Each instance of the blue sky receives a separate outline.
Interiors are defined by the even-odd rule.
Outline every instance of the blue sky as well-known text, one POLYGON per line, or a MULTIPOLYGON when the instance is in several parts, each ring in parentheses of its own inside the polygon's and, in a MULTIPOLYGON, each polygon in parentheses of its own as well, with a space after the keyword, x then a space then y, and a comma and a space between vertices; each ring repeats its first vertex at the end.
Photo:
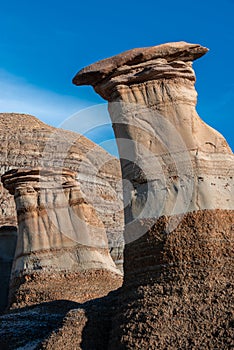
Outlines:
MULTIPOLYGON (((68 124, 65 120, 75 113, 89 106, 93 112, 93 121, 97 110, 92 106, 105 102, 89 87, 75 87, 70 81, 80 68, 98 60, 132 48, 155 45, 166 42, 182 40, 207 46, 211 51, 193 64, 197 77, 198 103, 197 109, 202 119, 222 133, 234 150, 233 130, 234 126, 234 71, 233 67, 234 47, 234 0, 212 1, 197 0, 196 2, 168 0, 167 2, 148 0, 142 2, 132 1, 82 1, 78 0, 56 1, 52 0, 36 2, 25 0, 19 1, 1 2, 0 19, 0 91, 0 111, 31 113, 47 123, 55 126, 68 124)), ((104 123, 103 128, 97 127, 88 131, 81 125, 86 122, 83 113, 77 126, 77 131, 82 131, 99 143, 114 137, 110 127, 104 123)))

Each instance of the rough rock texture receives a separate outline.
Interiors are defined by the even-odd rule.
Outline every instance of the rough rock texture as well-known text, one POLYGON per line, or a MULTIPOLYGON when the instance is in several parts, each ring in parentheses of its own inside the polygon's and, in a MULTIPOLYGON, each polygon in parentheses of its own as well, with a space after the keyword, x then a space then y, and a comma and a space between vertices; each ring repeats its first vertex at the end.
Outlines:
MULTIPOLYGON (((67 168, 76 173, 76 178, 82 194, 84 202, 89 203, 89 209, 86 214, 90 216, 93 209, 104 225, 108 239, 109 250, 118 268, 122 271, 123 257, 123 217, 122 200, 121 179, 119 161, 89 140, 78 134, 48 126, 33 116, 22 114, 0 113, 0 139, 1 143, 0 154, 0 175, 2 175, 10 169, 32 169, 36 167, 48 167, 67 168)), ((8 192, 0 181, 0 228, 12 226, 17 227, 16 209, 13 195, 8 192)), ((2 265, 1 281, 5 281, 10 279, 10 269, 2 267, 6 263, 9 267, 12 261, 5 262, 6 256, 0 257, 2 260, 2 265)), ((10 237, 15 238, 9 234, 9 237, 4 234, 1 239, 3 245, 8 245, 10 237)), ((21 303, 27 303, 23 296, 26 292, 21 292, 21 303)), ((6 289, 2 293, 6 298, 8 287, 6 284, 6 289)), ((52 245, 56 242, 51 241, 51 251, 57 248, 52 245)), ((6 305, 7 301, 2 299, 2 308, 6 305)), ((55 294, 55 289, 50 295, 49 301, 55 294)), ((42 290, 40 298, 43 299, 42 290)), ((46 300, 46 293, 44 293, 44 299, 46 300)), ((60 201, 57 196, 56 201, 60 201)), ((15 287, 19 288, 18 283, 15 287)), ((35 262, 35 269, 37 265, 35 262)))
MULTIPOLYGON (((100 83, 103 85, 104 78, 108 80, 104 83, 109 83, 113 77, 119 77, 119 82, 121 79, 127 83, 131 83, 135 76, 135 65, 138 71, 145 70, 147 75, 148 74, 147 70, 152 69, 152 74, 154 71, 154 60, 159 60, 160 63, 163 58, 167 62, 172 63, 177 60, 180 60, 186 62, 192 61, 204 55, 209 50, 197 44, 189 44, 185 42, 177 42, 175 43, 169 43, 147 48, 138 48, 127 51, 120 54, 103 60, 84 68, 74 77, 73 82, 76 85, 90 85, 95 86, 100 83), (128 69, 131 69, 129 76, 121 76, 123 72, 124 75, 128 69)), ((161 70, 161 77, 166 78, 167 76, 165 71, 161 70)), ((145 79, 143 79, 136 77, 136 82, 142 81, 145 82, 145 79)), ((110 100, 110 95, 107 95, 105 99, 110 100)), ((109 94, 112 94, 111 90, 109 94)))
POLYGON ((110 319, 114 313, 117 300, 117 292, 111 292, 108 296, 90 301, 82 304, 61 300, 30 307, 18 310, 13 310, 6 315, 0 316, 0 348, 3 350, 12 350, 22 348, 33 350, 34 349, 51 349, 55 350, 60 349, 89 350, 94 349, 101 350, 107 348, 109 340, 109 332, 111 325, 110 319), (14 321, 14 328, 11 326, 14 321))
POLYGON ((59 294, 57 290, 63 291, 60 297, 75 300, 76 290, 73 280, 76 279, 79 292, 81 292, 80 284, 82 273, 92 282, 89 289, 89 294, 91 298, 100 296, 95 285, 100 283, 94 279, 99 279, 99 274, 91 271, 106 271, 107 277, 109 272, 109 279, 113 278, 113 284, 116 284, 115 280, 121 283, 121 277, 118 278, 118 271, 109 253, 106 232, 104 225, 97 215, 93 207, 85 200, 79 184, 76 180, 76 173, 68 169, 52 168, 32 168, 30 169, 10 170, 2 176, 3 185, 15 197, 18 221, 18 237, 15 255, 11 273, 10 294, 10 304, 14 303, 14 307, 24 304, 28 305, 38 302, 43 296, 46 301, 57 299, 59 294), (36 288, 31 292, 33 283, 36 288), (46 288, 46 284, 53 287, 46 288), (55 280, 57 289, 54 288, 55 280))
MULTIPOLYGON (((12 195, 10 195, 8 191, 5 189, 4 188, 1 182, 0 183, 0 227, 6 225, 18 226, 17 225, 16 210, 14 201, 12 195)), ((3 172, 5 170, 4 168, 3 172)))
POLYGON ((66 314, 70 310, 74 308, 78 308, 80 304, 70 301, 60 300, 47 303, 42 303, 39 305, 29 307, 21 308, 18 310, 11 310, 8 314, 0 316, 0 349, 3 350, 25 349, 34 350, 39 344, 45 339, 54 331, 61 327, 66 314))
POLYGON ((233 217, 233 211, 227 210, 204 210, 185 214, 182 219, 177 215, 173 219, 178 221, 178 226, 169 234, 165 234, 168 223, 171 217, 161 216, 152 227, 150 221, 148 233, 125 247, 125 281, 120 293, 118 303, 118 308, 113 318, 112 329, 110 335, 109 349, 223 349, 231 349, 234 344, 233 318, 234 314, 233 299, 233 255, 234 251, 233 238, 234 234, 233 217))
POLYGON ((155 47, 132 50, 94 64, 80 71, 73 80, 76 85, 91 84, 100 95, 109 101, 109 109, 118 145, 124 182, 125 223, 124 283, 119 293, 119 309, 114 317, 110 337, 109 349, 200 349, 215 348, 230 349, 232 342, 233 310, 231 310, 233 285, 233 258, 234 161, 233 154, 222 135, 205 124, 199 117, 195 109, 197 96, 194 86, 195 76, 192 66, 192 61, 205 54, 208 50, 200 45, 181 42, 165 44, 155 47))
MULTIPOLYGON (((81 135, 67 131, 51 127, 32 116, 23 114, 7 113, 0 113, 0 139, 1 143, 0 154, 0 175, 11 169, 40 167, 47 166, 53 166, 69 168, 77 173, 77 178, 86 199, 95 209, 98 215, 103 222, 107 232, 108 240, 111 253, 119 268, 122 269, 123 260, 123 219, 122 198, 121 177, 119 161, 106 152, 100 147, 81 135)), ((13 198, 0 182, 0 226, 5 225, 17 226, 15 203, 13 198)))
POLYGON ((0 313, 7 307, 9 290, 9 285, 12 266, 15 254, 16 245, 17 239, 17 228, 14 226, 2 226, 0 229, 0 279, 1 283, 0 294, 0 313))
POLYGON ((194 87, 195 76, 191 66, 192 61, 208 51, 199 45, 183 43, 170 43, 157 47, 132 50, 112 58, 97 63, 81 71, 74 79, 75 84, 92 84, 99 93, 110 102, 109 108, 117 138, 124 181, 125 224, 124 283, 122 287, 106 296, 80 305, 65 301, 57 301, 19 310, 12 310, 9 314, 0 316, 0 343, 3 349, 29 348, 34 349, 118 350, 123 349, 172 349, 233 349, 233 235, 234 231, 233 208, 233 154, 222 136, 201 121, 195 110, 196 94, 194 87), (12 321, 16 324, 13 330, 12 321))
POLYGON ((140 212, 142 217, 153 217, 164 215, 178 214, 193 210, 218 208, 233 209, 234 204, 231 199, 233 192, 233 154, 222 135, 204 123, 199 117, 195 109, 197 94, 194 88, 195 77, 191 61, 206 53, 207 49, 198 45, 181 42, 168 44, 121 54, 111 59, 103 60, 80 71, 73 80, 77 84, 85 84, 90 82, 90 74, 99 70, 102 74, 102 79, 94 74, 92 84, 97 92, 109 101, 109 109, 120 152, 123 177, 131 182, 133 188, 125 188, 126 202, 130 202, 130 207, 126 209, 125 218, 128 222, 138 217, 140 212))
POLYGON ((90 302, 69 312, 66 316, 60 329, 53 332, 43 344, 43 349, 64 349, 69 348, 86 350, 91 349, 184 349, 231 349, 233 345, 233 291, 232 287, 233 266, 230 258, 233 254, 233 242, 229 239, 234 232, 233 223, 233 213, 230 211, 216 210, 214 219, 214 212, 206 210, 186 214, 183 218, 175 217, 179 224, 177 228, 168 236, 164 232, 170 217, 161 217, 153 227, 149 220, 149 230, 146 235, 125 247, 126 258, 125 269, 126 278, 124 286, 119 290, 101 299, 90 302), (144 266, 141 265, 144 256, 144 266))

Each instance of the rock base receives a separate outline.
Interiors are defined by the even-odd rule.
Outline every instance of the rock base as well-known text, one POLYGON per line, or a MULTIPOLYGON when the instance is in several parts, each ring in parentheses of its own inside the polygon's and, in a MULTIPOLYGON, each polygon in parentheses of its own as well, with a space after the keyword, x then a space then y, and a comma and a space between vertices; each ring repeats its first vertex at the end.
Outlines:
POLYGON ((35 273, 31 275, 26 275, 20 278, 16 278, 12 281, 11 290, 14 291, 11 295, 11 309, 26 307, 41 303, 59 300, 70 300, 79 303, 83 303, 89 300, 102 297, 108 294, 111 290, 119 288, 122 284, 122 275, 106 270, 97 270, 80 271, 75 273, 55 272, 50 274, 46 273, 35 273))
POLYGON ((108 349, 230 349, 233 344, 233 279, 234 271, 232 258, 233 253, 234 216, 233 211, 217 210, 210 211, 206 210, 187 214, 182 217, 162 217, 156 223, 143 237, 125 247, 125 277, 124 284, 120 292, 117 311, 113 318, 113 326, 110 337, 111 341, 108 349), (179 222, 177 228, 171 233, 166 233, 169 221, 173 219, 179 222))
MULTIPOLYGON (((40 305, 13 310, 7 315, 0 317, 1 324, 0 333, 2 343, 12 349, 20 345, 36 344, 36 349, 58 350, 63 349, 85 350, 158 349, 226 349, 231 349, 233 345, 233 265, 231 260, 233 245, 233 211, 215 210, 189 213, 182 217, 161 217, 143 237, 127 245, 125 251, 125 274, 123 287, 103 297, 80 304, 69 301, 56 301, 42 304, 39 298, 40 305), (178 220, 178 227, 166 235, 168 224, 171 219, 178 220), (12 319, 17 320, 18 324, 12 330, 12 319)), ((68 283, 69 279, 62 278, 56 282, 56 278, 48 285, 45 278, 40 285, 57 292, 57 298, 70 298, 81 302, 98 295, 97 290, 107 294, 108 287, 116 288, 110 276, 97 271, 90 274, 71 277, 70 286, 68 283)), ((35 286, 31 280, 28 285, 31 292, 38 288, 38 280, 35 286)), ((150 222, 144 223, 150 226, 150 222)))

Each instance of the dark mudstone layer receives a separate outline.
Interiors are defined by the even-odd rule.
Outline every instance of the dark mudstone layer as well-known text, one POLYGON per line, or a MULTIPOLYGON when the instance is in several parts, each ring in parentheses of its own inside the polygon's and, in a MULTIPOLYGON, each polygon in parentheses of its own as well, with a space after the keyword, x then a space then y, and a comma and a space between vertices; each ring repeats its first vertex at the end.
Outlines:
MULTIPOLYGON (((109 349, 218 349, 231 349, 234 344, 233 319, 233 252, 234 212, 226 210, 205 210, 186 214, 182 217, 161 217, 143 237, 125 246, 125 280, 119 296, 117 311, 113 318, 109 349), (172 232, 167 233, 169 220, 178 221, 178 225, 172 232)), ((144 224, 150 225, 149 221, 144 224)))

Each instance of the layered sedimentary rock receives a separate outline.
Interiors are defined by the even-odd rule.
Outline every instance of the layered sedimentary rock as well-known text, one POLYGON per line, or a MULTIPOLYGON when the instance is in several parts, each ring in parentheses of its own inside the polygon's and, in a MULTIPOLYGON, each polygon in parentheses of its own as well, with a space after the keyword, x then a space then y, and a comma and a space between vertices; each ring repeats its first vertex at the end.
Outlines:
POLYGON ((107 281, 118 287, 121 282, 121 277, 109 253, 106 232, 103 222, 101 221, 92 205, 87 202, 76 179, 76 173, 68 169, 54 168, 33 168, 29 169, 11 170, 2 176, 3 185, 15 198, 18 222, 18 236, 11 277, 10 290, 10 303, 25 305, 36 303, 40 300, 68 299, 82 301, 102 295, 111 290, 110 283, 103 287, 100 283, 99 276, 106 276, 107 281), (84 287, 89 282, 89 288, 84 287), (86 279, 86 283, 82 282, 86 279))
MULTIPOLYGON (((122 200, 121 177, 119 161, 113 157, 91 141, 79 134, 51 127, 32 116, 23 114, 7 113, 0 113, 0 139, 1 143, 0 156, 0 175, 13 168, 15 169, 29 167, 60 166, 68 168, 76 172, 80 184, 85 197, 94 207, 105 226, 107 233, 110 249, 119 268, 122 269, 123 233, 123 217, 122 200)), ((13 197, 3 187, 0 182, 0 225, 17 225, 15 205, 13 197)))
POLYGON ((16 226, 17 224, 16 213, 15 208, 15 204, 13 198, 9 193, 7 190, 5 190, 1 182, 0 183, 0 226, 11 225, 16 226))
POLYGON ((109 102, 109 109, 118 145, 124 182, 125 227, 124 283, 120 293, 118 310, 113 319, 109 349, 185 349, 230 348, 232 341, 232 315, 233 259, 234 199, 234 161, 232 152, 222 135, 204 123, 196 112, 197 93, 194 87, 195 79, 192 62, 206 53, 207 49, 199 45, 180 42, 166 44, 149 48, 135 49, 96 63, 78 72, 73 81, 77 85, 92 85, 97 93, 109 102))
MULTIPOLYGON (((50 127, 33 116, 22 114, 4 113, 0 113, 0 139, 1 143, 0 156, 0 175, 13 168, 15 169, 28 167, 45 166, 63 166, 76 171, 78 179, 85 197, 94 207, 105 226, 107 233, 109 245, 111 253, 119 268, 122 269, 123 249, 123 219, 121 179, 119 161, 110 155, 101 148, 81 135, 67 131, 50 127)), ((15 204, 12 196, 3 187, 0 182, 0 225, 17 225, 15 204)))

